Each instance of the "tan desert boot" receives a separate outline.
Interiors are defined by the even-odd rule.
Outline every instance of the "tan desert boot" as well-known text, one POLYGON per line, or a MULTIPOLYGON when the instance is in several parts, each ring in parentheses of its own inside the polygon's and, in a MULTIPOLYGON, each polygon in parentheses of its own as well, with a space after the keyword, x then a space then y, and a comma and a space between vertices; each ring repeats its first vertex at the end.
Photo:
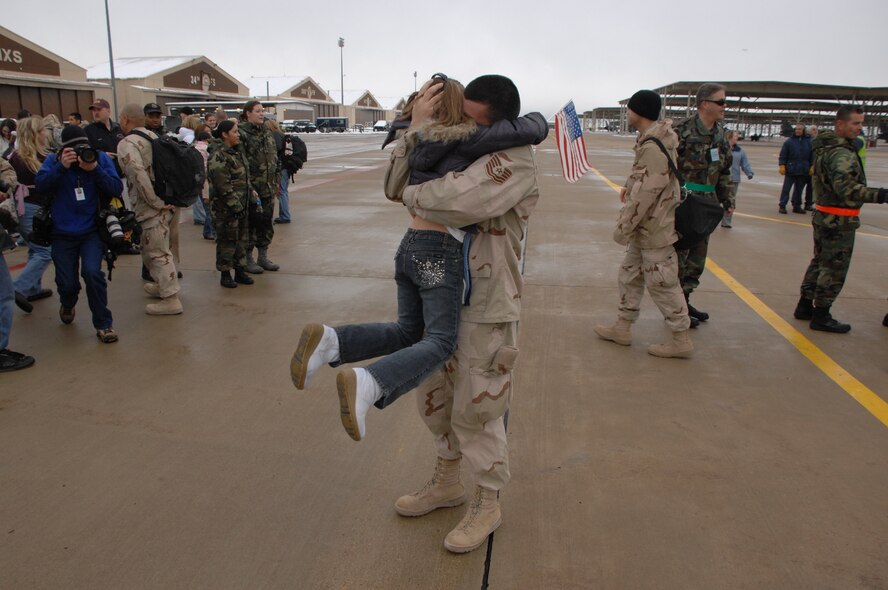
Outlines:
POLYGON ((501 524, 501 512, 497 497, 498 491, 476 486, 473 499, 460 523, 445 538, 444 545, 447 550, 456 553, 466 553, 478 548, 501 524))
POLYGON ((683 358, 689 357, 694 349, 694 347, 689 337, 689 331, 686 330, 673 333, 671 341, 661 344, 653 344, 648 347, 648 353, 654 356, 666 358, 682 357, 683 358))
POLYGON ((465 489, 460 480, 460 459, 450 460, 438 457, 434 476, 423 488, 416 492, 400 497, 395 504, 395 511, 402 516, 421 516, 429 513, 439 508, 458 506, 465 502, 465 489))
POLYGON ((151 282, 147 282, 142 285, 145 293, 152 297, 156 298, 160 298, 159 287, 158 283, 151 282))
POLYGON ((603 339, 611 341, 624 346, 631 346, 631 322, 618 318, 613 326, 609 326, 597 325, 593 327, 594 331, 603 339))
POLYGON ((152 315, 175 315, 183 313, 183 307, 177 295, 175 294, 169 297, 161 299, 158 303, 148 304, 145 309, 147 314, 152 315))

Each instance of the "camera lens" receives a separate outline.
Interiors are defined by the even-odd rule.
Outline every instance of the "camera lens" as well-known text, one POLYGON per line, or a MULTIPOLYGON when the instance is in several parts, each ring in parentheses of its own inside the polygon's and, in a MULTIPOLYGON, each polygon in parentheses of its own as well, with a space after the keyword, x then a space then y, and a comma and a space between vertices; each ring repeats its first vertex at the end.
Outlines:
POLYGON ((116 242, 123 240, 124 234, 120 224, 119 219, 116 215, 109 213, 106 218, 106 225, 112 241, 116 242))
POLYGON ((97 159, 97 152, 93 148, 84 145, 80 145, 75 148, 78 158, 85 163, 94 163, 97 159))

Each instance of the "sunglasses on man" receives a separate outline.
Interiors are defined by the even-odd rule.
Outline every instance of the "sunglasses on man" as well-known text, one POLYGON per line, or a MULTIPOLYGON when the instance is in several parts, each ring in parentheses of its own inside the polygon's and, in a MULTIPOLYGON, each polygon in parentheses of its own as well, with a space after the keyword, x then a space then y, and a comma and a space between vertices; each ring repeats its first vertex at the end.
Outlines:
POLYGON ((726 102, 727 103, 726 99, 715 100, 707 99, 703 99, 705 103, 706 102, 711 102, 717 105, 722 107, 726 106, 726 102))

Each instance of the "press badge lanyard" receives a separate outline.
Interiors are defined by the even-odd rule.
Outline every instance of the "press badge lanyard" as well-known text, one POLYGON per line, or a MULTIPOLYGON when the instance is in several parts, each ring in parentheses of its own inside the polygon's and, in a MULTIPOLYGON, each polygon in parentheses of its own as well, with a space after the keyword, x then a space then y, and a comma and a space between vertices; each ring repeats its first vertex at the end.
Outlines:
POLYGON ((78 173, 77 178, 77 185, 74 190, 75 194, 76 201, 85 201, 86 199, 85 192, 81 184, 80 176, 78 173))

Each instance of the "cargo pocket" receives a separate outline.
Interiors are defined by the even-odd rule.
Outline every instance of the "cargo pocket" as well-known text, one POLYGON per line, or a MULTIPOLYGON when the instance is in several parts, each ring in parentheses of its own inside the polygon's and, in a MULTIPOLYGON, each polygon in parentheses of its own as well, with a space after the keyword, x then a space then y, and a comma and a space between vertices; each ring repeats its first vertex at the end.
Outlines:
POLYGON ((487 263, 479 269, 471 269, 470 273, 471 279, 471 296, 469 304, 474 310, 481 311, 485 311, 489 297, 489 290, 491 287, 491 266, 487 263))

